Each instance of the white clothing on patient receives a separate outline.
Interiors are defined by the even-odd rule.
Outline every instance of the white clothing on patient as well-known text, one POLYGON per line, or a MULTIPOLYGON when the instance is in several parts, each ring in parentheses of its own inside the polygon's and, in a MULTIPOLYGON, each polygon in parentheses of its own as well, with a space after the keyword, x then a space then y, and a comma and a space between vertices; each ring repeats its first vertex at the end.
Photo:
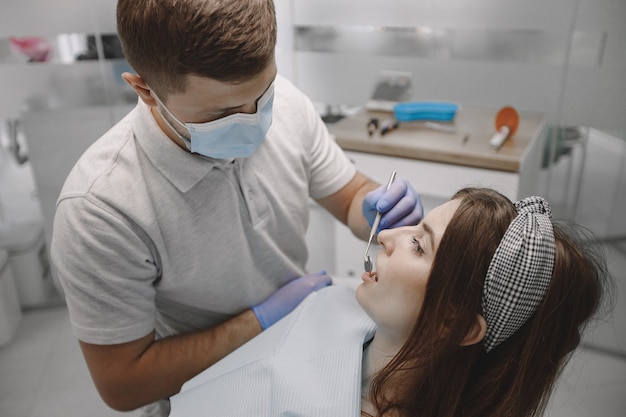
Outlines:
POLYGON ((180 393, 172 397, 170 417, 215 416, 265 416, 269 417, 284 416, 296 417, 315 416, 360 416, 361 391, 361 366, 364 343, 373 337, 375 325, 357 303, 354 289, 346 286, 334 285, 323 289, 307 297, 292 313, 234 352, 183 385, 180 393))

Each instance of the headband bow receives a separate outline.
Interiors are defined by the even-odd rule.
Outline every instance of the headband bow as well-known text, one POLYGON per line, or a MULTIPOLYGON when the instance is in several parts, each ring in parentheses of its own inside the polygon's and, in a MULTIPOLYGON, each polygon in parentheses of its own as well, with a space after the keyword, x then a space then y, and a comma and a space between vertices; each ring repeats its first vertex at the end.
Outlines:
POLYGON ((509 226, 500 243, 490 263, 484 283, 483 302, 483 310, 487 326, 487 330, 483 343, 487 352, 507 339, 521 327, 532 315, 544 297, 550 282, 554 263, 555 243, 551 220, 551 210, 549 204, 541 197, 533 196, 515 203, 518 214, 509 226))

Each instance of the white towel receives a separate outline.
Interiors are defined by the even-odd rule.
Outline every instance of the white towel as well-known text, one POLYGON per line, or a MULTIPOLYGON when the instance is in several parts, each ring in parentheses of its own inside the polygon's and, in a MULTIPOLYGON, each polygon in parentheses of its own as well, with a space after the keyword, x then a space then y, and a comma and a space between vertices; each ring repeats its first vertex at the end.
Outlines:
POLYGON ((171 417, 220 416, 265 416, 269 417, 284 416, 295 417, 316 416, 360 416, 361 380, 361 370, 363 343, 372 337, 376 326, 356 302, 354 289, 344 286, 330 286, 310 295, 290 314, 249 342, 183 385, 181 392, 171 398, 171 417))

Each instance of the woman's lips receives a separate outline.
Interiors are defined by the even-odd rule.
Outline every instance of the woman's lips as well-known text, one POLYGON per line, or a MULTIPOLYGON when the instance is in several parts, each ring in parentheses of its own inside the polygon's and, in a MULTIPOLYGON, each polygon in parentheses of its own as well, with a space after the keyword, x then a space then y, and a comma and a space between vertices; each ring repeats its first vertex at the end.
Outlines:
POLYGON ((362 276, 362 280, 365 282, 367 281, 371 281, 378 282, 378 277, 376 272, 375 271, 370 273, 368 272, 364 272, 362 276))

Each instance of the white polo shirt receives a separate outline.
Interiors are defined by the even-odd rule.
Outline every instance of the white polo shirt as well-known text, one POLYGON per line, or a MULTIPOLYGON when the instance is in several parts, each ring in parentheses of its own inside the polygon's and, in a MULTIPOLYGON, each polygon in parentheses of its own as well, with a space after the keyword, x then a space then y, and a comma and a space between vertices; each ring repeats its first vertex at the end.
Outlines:
POLYGON ((304 274, 307 257, 305 238, 309 213, 308 197, 319 199, 338 191, 354 177, 356 169, 329 135, 311 102, 286 79, 276 79, 272 126, 257 152, 250 158, 231 161, 211 159, 182 150, 161 131, 146 105, 142 102, 84 153, 69 174, 58 201, 50 255, 64 289, 74 331, 79 340, 94 344, 117 344, 137 339, 156 329, 159 337, 203 329, 213 326, 260 302, 289 280, 304 274))

